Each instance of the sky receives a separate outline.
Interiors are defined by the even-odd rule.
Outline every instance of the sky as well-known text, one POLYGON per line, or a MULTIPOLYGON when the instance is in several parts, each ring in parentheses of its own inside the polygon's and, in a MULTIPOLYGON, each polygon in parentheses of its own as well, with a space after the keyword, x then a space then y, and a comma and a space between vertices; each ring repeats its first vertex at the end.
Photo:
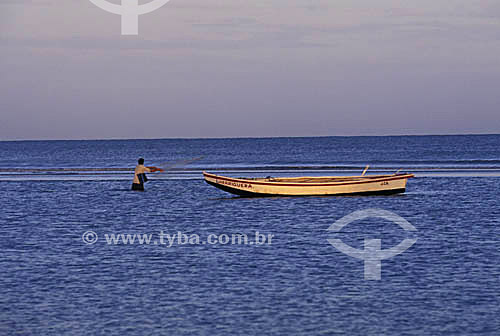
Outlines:
MULTIPOLYGON (((121 36, 120 16, 105 12, 87 0, 0 0, 0 140, 43 139, 167 138, 297 136, 500 133, 500 2, 496 0, 210 0, 173 0, 154 12, 139 17, 139 36, 121 36)), ((119 5, 119 0, 108 0, 119 5)))

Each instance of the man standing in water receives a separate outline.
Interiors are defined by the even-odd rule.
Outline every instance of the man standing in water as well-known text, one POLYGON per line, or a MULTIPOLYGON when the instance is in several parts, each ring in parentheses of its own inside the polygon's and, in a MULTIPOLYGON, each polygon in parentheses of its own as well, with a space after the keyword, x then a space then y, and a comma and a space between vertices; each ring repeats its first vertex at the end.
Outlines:
POLYGON ((135 171, 134 178, 132 186, 132 190, 137 191, 144 191, 144 183, 147 182, 146 172, 155 172, 157 171, 164 172, 164 170, 160 168, 154 167, 145 167, 144 164, 144 159, 139 157, 138 164, 135 168, 135 171))

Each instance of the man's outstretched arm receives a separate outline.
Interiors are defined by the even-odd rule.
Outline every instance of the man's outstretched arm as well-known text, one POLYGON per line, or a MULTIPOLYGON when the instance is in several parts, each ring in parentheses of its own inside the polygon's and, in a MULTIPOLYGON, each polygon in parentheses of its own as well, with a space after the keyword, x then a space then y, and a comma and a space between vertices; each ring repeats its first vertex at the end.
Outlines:
POLYGON ((149 172, 164 172, 164 169, 152 166, 148 167, 145 168, 147 168, 151 171, 149 172))

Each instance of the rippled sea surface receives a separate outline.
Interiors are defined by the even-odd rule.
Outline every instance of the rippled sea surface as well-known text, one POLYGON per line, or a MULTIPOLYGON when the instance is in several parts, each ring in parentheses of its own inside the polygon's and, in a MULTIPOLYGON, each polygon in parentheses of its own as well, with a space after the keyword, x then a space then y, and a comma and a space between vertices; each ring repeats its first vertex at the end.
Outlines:
MULTIPOLYGON (((175 140, 50 142, 0 142, 0 181, 2 209, 0 213, 0 335, 13 335, 325 335, 336 334, 359 335, 500 335, 500 173, 500 136, 461 136, 455 137, 419 137, 175 140), (417 177, 409 181, 406 194, 393 196, 349 197, 236 198, 204 183, 199 172, 207 168, 233 176, 327 174, 357 171, 368 163, 374 170, 395 169, 416 170, 417 177), (364 280, 363 261, 343 254, 327 242, 329 238, 340 239, 357 249, 363 249, 364 239, 381 239, 384 250, 409 237, 418 241, 404 253, 382 261, 380 280, 364 280), (137 156, 144 156, 153 165, 204 157, 161 176, 152 174, 145 193, 130 192, 130 172, 118 170, 132 167, 137 156), (406 218, 418 231, 410 232, 387 220, 373 217, 353 222, 338 232, 326 231, 334 222, 351 212, 371 208, 386 209, 406 218), (254 242, 256 233, 273 236, 270 244, 203 244, 209 236, 245 234, 254 242), (113 243, 108 237, 121 234, 152 235, 150 243, 113 243), (91 230, 99 239, 88 245, 81 236, 91 230), (160 242, 160 234, 177 236, 171 247, 167 238, 160 242), (185 240, 199 236, 200 242, 185 240)), ((87 243, 95 237, 87 234, 87 243)))

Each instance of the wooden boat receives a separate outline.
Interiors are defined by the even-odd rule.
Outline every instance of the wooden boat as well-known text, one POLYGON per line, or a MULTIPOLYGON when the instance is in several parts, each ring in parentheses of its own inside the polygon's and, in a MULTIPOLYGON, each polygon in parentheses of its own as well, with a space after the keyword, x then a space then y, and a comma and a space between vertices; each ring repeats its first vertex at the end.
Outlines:
POLYGON ((401 193, 405 192, 407 180, 415 176, 411 174, 373 175, 349 176, 333 176, 277 178, 272 177, 262 178, 235 178, 216 175, 206 172, 202 172, 207 183, 220 189, 233 194, 249 197, 274 196, 306 196, 329 195, 373 195, 380 194, 385 195, 401 193))

